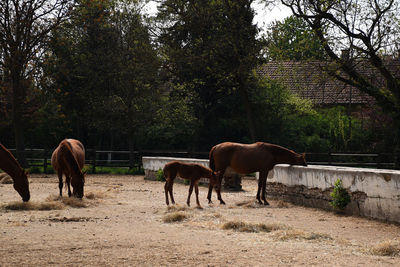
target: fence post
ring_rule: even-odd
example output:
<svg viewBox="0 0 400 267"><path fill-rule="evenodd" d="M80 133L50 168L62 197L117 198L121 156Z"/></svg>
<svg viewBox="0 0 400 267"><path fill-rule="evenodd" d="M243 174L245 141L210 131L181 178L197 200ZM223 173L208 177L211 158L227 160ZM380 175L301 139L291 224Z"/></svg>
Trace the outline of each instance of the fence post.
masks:
<svg viewBox="0 0 400 267"><path fill-rule="evenodd" d="M330 150L328 153L328 165L332 165L332 155Z"/></svg>
<svg viewBox="0 0 400 267"><path fill-rule="evenodd" d="M44 149L43 152L43 170L46 175L47 173L47 149Z"/></svg>
<svg viewBox="0 0 400 267"><path fill-rule="evenodd" d="M94 147L93 151L92 160L92 173L95 174L96 172L96 150Z"/></svg>

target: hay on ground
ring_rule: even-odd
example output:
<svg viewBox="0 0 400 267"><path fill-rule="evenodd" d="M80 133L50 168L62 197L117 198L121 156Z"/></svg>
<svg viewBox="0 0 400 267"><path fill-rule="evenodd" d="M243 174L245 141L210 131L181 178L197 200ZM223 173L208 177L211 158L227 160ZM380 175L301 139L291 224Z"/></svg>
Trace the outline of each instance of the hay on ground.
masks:
<svg viewBox="0 0 400 267"><path fill-rule="evenodd" d="M55 201L45 202L40 203L31 201L32 202L18 202L16 201L3 205L3 208L7 210L60 210L64 208L64 205L60 202Z"/></svg>
<svg viewBox="0 0 400 267"><path fill-rule="evenodd" d="M326 234L310 232L302 231L304 230L294 229L289 229L284 231L280 231L275 235L275 239L282 241L295 240L317 240L315 241L322 240L331 240L333 239L330 235Z"/></svg>
<svg viewBox="0 0 400 267"><path fill-rule="evenodd" d="M5 173L0 173L0 183L3 184L13 184L13 181L11 177Z"/></svg>
<svg viewBox="0 0 400 267"><path fill-rule="evenodd" d="M378 256L400 256L400 246L398 242L390 241L392 240L388 240L376 244L369 248L368 250L370 254Z"/></svg>
<svg viewBox="0 0 400 267"><path fill-rule="evenodd" d="M185 213L181 212L176 212L168 214L163 217L163 222L170 223L174 222L178 222L182 221L187 218L187 215Z"/></svg>
<svg viewBox="0 0 400 267"><path fill-rule="evenodd" d="M231 221L224 223L221 228L225 230L233 230L241 232L256 232L254 233L263 232L270 232L289 228L288 226L280 224L264 224L260 223L256 224L248 223L240 221Z"/></svg>

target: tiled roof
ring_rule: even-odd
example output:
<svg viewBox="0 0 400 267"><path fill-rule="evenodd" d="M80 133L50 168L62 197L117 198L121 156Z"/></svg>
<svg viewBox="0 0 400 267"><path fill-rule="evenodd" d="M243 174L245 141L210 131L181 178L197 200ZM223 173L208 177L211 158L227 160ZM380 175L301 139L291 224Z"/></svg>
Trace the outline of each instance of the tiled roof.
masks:
<svg viewBox="0 0 400 267"><path fill-rule="evenodd" d="M323 62L315 61L279 61L275 61L264 64L257 70L258 74L279 81L301 97L311 99L316 104L346 104L350 103L357 104L363 104L374 103L374 99L370 96L354 87L346 84L328 75L322 68L324 64ZM368 76L371 81L375 80L379 80L373 71L364 71L372 68L358 67L364 74L368 72ZM395 67L395 75L400 74L400 60L391 60L390 64Z"/></svg>

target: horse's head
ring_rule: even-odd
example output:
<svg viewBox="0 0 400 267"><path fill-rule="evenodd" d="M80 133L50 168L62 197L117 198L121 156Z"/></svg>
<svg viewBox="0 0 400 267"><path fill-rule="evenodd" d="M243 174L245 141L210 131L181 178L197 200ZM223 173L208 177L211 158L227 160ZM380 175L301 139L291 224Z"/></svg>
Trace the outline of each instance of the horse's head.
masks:
<svg viewBox="0 0 400 267"><path fill-rule="evenodd" d="M22 198L24 202L26 202L30 200L29 181L28 182L27 174L24 169L22 171L18 179L14 179L13 188L19 193Z"/></svg>
<svg viewBox="0 0 400 267"><path fill-rule="evenodd" d="M307 166L305 155L305 153L301 153L303 154L298 154L296 157L296 164L304 166Z"/></svg>
<svg viewBox="0 0 400 267"><path fill-rule="evenodd" d="M73 195L78 198L82 198L84 195L84 189L85 177L86 171L84 172L80 172L75 176L73 176L71 180L71 184L73 188Z"/></svg>

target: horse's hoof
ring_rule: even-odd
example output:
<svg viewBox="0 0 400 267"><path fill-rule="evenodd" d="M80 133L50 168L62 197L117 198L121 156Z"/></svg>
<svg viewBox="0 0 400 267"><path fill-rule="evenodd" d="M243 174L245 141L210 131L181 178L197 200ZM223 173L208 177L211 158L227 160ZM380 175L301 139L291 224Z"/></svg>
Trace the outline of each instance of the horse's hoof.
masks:
<svg viewBox="0 0 400 267"><path fill-rule="evenodd" d="M197 209L201 209L202 211L203 207L199 205L198 204Z"/></svg>
<svg viewBox="0 0 400 267"><path fill-rule="evenodd" d="M271 205L266 201L265 200L264 205Z"/></svg>
<svg viewBox="0 0 400 267"><path fill-rule="evenodd" d="M220 204L225 205L226 203L222 200L220 200Z"/></svg>

